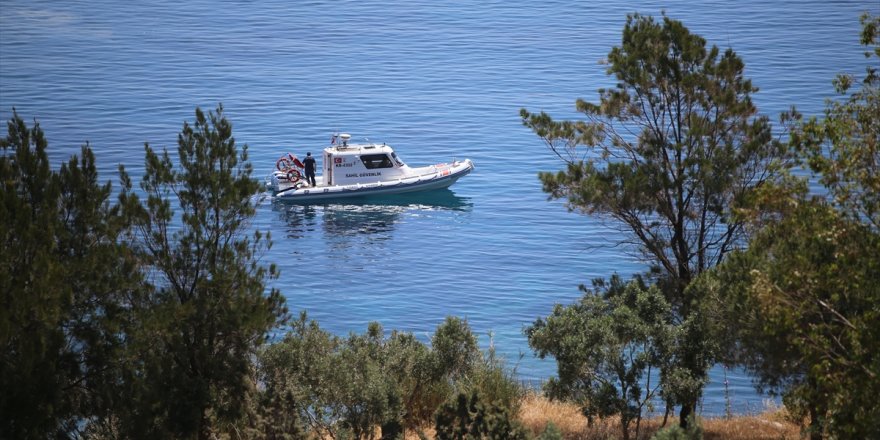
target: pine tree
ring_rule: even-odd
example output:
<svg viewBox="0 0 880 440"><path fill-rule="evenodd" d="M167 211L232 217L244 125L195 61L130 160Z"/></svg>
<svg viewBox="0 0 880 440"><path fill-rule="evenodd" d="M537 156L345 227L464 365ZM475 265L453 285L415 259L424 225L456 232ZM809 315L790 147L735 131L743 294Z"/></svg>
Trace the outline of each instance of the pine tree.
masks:
<svg viewBox="0 0 880 440"><path fill-rule="evenodd" d="M260 186L251 178L252 166L247 160L247 145L239 154L232 133L232 127L220 107L206 115L198 108L194 125L185 123L178 139L178 167L173 164L167 150L159 154L146 144L146 168L141 185L144 201L133 191L130 179L121 168L125 186L120 202L136 219L137 239L134 243L145 263L152 290L136 307L139 325L132 335L134 355L131 359L134 375L129 381L133 398L125 425L130 436L163 436L207 438L242 416L247 395L253 386L251 376L256 350L266 340L268 331L280 324L286 315L283 298L277 288L266 292L266 280L278 275L274 265L267 268L259 264L258 257L268 244L269 237L258 231L248 237L249 220L255 213L253 198ZM180 216L175 215L172 203L180 204Z"/></svg>
<svg viewBox="0 0 880 440"><path fill-rule="evenodd" d="M586 120L554 121L549 114L521 110L522 123L533 130L566 165L563 171L539 173L545 191L553 198L566 199L569 208L606 220L621 231L619 244L626 244L652 268L650 274L661 287L679 320L699 329L688 332L675 356L674 373L665 376L677 380L666 395L681 407L680 422L684 427L702 392L713 355L701 314L701 299L688 290L689 284L701 273L721 262L727 253L745 244L746 229L734 213L749 200L755 189L780 177L788 166L788 149L773 138L767 117L759 116L750 95L758 90L744 75L744 62L731 48L723 52L688 30L682 23L664 16L662 22L635 13L627 18L621 45L613 48L608 54L608 73L616 79L617 87L599 90L599 103L577 100L576 107Z"/></svg>
<svg viewBox="0 0 880 440"><path fill-rule="evenodd" d="M0 411L0 438L22 438L68 436L100 428L119 398L115 385L120 373L118 368L125 344L124 335L130 319L126 305L127 299L136 296L140 285L139 271L130 251L119 239L128 231L129 224L116 205L110 206L111 184L99 184L94 155L87 144L56 172L50 168L45 137L38 123L30 129L15 112L8 125L8 136L0 142L3 153L0 157L0 229L2 236L0 259L0 289L3 305L0 309Z"/></svg>

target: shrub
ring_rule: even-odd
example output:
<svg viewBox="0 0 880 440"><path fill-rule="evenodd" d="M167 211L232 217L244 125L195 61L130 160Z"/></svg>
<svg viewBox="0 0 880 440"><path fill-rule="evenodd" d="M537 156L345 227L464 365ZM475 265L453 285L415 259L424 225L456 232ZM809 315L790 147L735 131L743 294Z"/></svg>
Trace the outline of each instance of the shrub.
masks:
<svg viewBox="0 0 880 440"><path fill-rule="evenodd" d="M516 420L511 417L507 409L502 406L484 402L476 391L469 394L460 393L451 401L447 402L438 409L435 420L436 438L442 440L498 439L524 440L528 438L526 431Z"/></svg>
<svg viewBox="0 0 880 440"><path fill-rule="evenodd" d="M383 438L397 438L407 429L417 429L431 422L437 409L457 392L481 393L486 401L508 413L516 414L522 392L515 380L492 351L484 357L477 345L477 340L466 321L449 317L437 328L430 347L416 339L411 333L393 331L386 338L379 323L371 323L365 334L351 334L345 339L327 333L303 313L283 340L264 350L260 356L260 376L264 389L257 414L272 414L283 412L294 415L294 420L285 420L285 426L306 427L315 435L330 437L374 438L378 426Z"/></svg>

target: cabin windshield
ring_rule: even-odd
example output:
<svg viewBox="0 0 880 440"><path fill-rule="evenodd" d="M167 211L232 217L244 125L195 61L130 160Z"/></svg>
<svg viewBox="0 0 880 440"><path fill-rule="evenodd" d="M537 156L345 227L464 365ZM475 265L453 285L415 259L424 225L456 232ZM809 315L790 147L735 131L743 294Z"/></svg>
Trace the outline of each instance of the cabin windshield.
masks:
<svg viewBox="0 0 880 440"><path fill-rule="evenodd" d="M403 167L405 164L399 158L396 154L397 153L392 152L391 155L391 156L395 162L396 162L399 167Z"/></svg>
<svg viewBox="0 0 880 440"><path fill-rule="evenodd" d="M385 154L371 154L367 155L361 155L360 158L364 165L367 169L390 168L394 167L394 165L390 158Z"/></svg>

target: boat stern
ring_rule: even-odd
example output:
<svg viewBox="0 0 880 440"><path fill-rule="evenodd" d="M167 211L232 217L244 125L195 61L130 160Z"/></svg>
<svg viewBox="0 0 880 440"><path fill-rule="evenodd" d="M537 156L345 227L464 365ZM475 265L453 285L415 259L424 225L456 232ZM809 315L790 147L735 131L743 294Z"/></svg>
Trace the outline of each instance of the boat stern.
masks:
<svg viewBox="0 0 880 440"><path fill-rule="evenodd" d="M285 172L275 170L265 179L266 190L271 192L274 196L279 193L301 185L301 181L292 182Z"/></svg>

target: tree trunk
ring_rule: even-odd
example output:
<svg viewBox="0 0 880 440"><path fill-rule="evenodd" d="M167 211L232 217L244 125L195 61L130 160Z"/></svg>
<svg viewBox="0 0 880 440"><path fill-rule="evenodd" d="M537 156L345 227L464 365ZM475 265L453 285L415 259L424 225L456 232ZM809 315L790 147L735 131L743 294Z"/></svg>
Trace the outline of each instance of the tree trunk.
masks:
<svg viewBox="0 0 880 440"><path fill-rule="evenodd" d="M636 417L635 435L635 439L638 440L639 438L640 431L641 415L641 410L639 414Z"/></svg>
<svg viewBox="0 0 880 440"><path fill-rule="evenodd" d="M395 419L384 422L381 426L381 440L395 440L399 438L403 439L403 427L399 420Z"/></svg>
<svg viewBox="0 0 880 440"><path fill-rule="evenodd" d="M688 426L688 419L693 412L695 406L692 402L688 402L682 404L680 412L680 419L679 426L685 430Z"/></svg>
<svg viewBox="0 0 880 440"><path fill-rule="evenodd" d="M810 419L810 428L809 428L811 440L822 440L822 430L818 418L818 411L815 405L810 405L809 411Z"/></svg>

